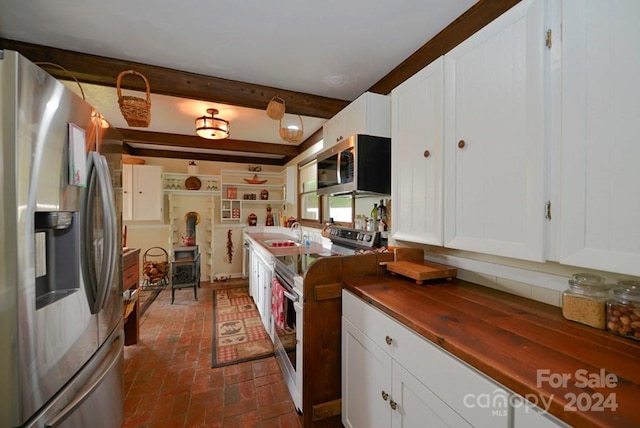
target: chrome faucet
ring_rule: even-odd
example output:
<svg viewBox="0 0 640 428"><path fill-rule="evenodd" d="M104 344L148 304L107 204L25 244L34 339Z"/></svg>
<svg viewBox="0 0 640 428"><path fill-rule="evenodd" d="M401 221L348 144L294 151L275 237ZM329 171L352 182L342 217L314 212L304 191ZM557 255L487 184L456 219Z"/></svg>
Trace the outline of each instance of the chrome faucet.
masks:
<svg viewBox="0 0 640 428"><path fill-rule="evenodd" d="M292 231L293 230L298 229L298 235L299 235L297 240L299 244L302 244L303 242L303 232L301 226L299 222L293 222L290 227Z"/></svg>

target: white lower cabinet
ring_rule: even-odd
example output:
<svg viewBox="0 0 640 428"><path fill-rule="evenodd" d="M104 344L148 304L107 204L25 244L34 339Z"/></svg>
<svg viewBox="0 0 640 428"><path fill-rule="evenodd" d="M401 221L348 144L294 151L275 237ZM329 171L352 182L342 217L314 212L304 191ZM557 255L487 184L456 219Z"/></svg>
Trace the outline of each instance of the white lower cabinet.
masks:
<svg viewBox="0 0 640 428"><path fill-rule="evenodd" d="M270 257L268 254L264 254L258 249L256 249L255 245L251 245L249 253L249 291L253 299L261 318L266 331L272 337L270 317L271 315L271 283L273 276L273 264L269 261Z"/></svg>
<svg viewBox="0 0 640 428"><path fill-rule="evenodd" d="M389 405L388 396L391 392L391 357L375 344L343 316L342 321L342 421L344 426L349 428L364 427L388 427L391 423L391 409Z"/></svg>
<svg viewBox="0 0 640 428"><path fill-rule="evenodd" d="M508 409L508 391L464 363L443 351L381 312L345 290L343 295L342 378L342 422L347 427L353 428L394 426L399 427L480 427L497 428L509 426ZM486 406L487 398L492 402L504 403L504 407Z"/></svg>
<svg viewBox="0 0 640 428"><path fill-rule="evenodd" d="M343 400L343 424L347 427L422 427L426 424L430 427L467 427L471 426L440 399L421 382L347 320L343 317L343 351L345 355L343 359L344 374L343 379L343 397L349 396L349 400Z"/></svg>
<svg viewBox="0 0 640 428"><path fill-rule="evenodd" d="M513 428L546 428L569 427L568 425L537 407L519 397L510 400L513 407Z"/></svg>

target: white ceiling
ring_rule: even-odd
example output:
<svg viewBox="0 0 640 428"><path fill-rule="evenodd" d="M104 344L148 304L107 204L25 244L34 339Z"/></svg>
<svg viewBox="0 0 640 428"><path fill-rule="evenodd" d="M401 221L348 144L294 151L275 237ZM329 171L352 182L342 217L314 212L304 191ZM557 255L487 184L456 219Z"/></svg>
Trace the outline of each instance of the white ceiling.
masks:
<svg viewBox="0 0 640 428"><path fill-rule="evenodd" d="M107 57L166 67L200 74L351 101L369 88L474 4L477 0L277 0L265 1L235 0L231 1L201 0L0 0L0 37L25 42ZM278 123L269 119L264 111L152 94L152 124L145 130L194 135L194 118L204 115L207 107L219 108L221 117L231 121L231 137L239 140L282 143L278 135ZM89 102L102 112L116 127L128 128L118 109L115 88L82 84ZM324 119L304 117L305 139L321 127Z"/></svg>

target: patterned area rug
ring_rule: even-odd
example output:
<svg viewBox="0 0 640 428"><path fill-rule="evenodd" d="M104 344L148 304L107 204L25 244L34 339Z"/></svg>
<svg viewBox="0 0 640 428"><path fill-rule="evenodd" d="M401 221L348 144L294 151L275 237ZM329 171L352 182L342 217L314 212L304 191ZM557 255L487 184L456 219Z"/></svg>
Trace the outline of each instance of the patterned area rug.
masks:
<svg viewBox="0 0 640 428"><path fill-rule="evenodd" d="M212 367L219 367L268 357L273 355L273 345L263 325L253 299L249 296L247 287L214 290L214 317L212 360Z"/></svg>

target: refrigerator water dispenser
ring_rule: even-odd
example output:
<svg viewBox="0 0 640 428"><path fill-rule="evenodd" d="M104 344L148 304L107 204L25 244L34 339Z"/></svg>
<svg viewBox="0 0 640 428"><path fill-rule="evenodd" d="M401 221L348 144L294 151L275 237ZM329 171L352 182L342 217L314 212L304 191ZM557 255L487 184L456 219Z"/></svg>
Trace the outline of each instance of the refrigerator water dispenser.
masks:
<svg viewBox="0 0 640 428"><path fill-rule="evenodd" d="M79 257L80 232L77 212L68 212L56 211L52 212L35 212L35 260L36 282L36 309L42 308L79 290L80 285L79 270L80 272Z"/></svg>

